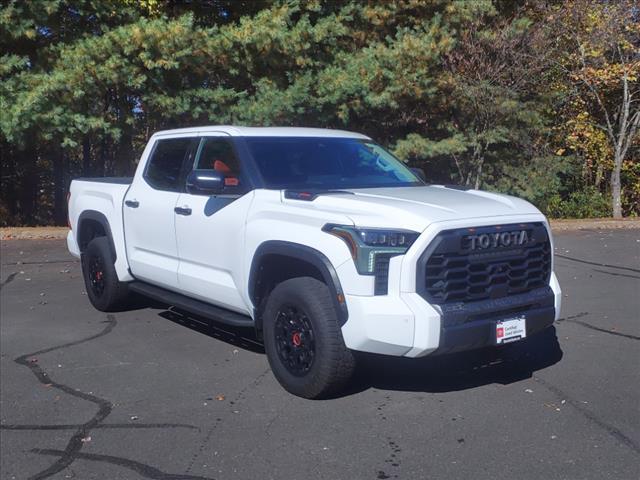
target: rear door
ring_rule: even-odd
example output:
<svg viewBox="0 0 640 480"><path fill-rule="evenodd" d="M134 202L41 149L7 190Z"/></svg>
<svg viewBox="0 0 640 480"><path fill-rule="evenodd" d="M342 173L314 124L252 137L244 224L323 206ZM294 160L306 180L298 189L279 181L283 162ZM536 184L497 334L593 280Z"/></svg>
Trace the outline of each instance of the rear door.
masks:
<svg viewBox="0 0 640 480"><path fill-rule="evenodd" d="M132 274L139 279L174 290L178 288L178 256L175 230L176 206L180 195L184 188L185 166L192 163L193 153L197 140L193 135L156 140L144 170L141 174L137 174L125 198L124 207L124 222L128 260Z"/></svg>
<svg viewBox="0 0 640 480"><path fill-rule="evenodd" d="M223 133L217 134L213 133L201 138L193 165L194 168L216 170L225 174L225 189L222 194L213 196L182 193L176 206L189 214L176 215L176 230L178 250L180 260L178 272L179 288L184 294L242 313L250 313L249 308L241 297L240 290L247 280L242 277L244 270L242 266L244 242L245 222L253 196L248 176L241 166L232 138Z"/></svg>

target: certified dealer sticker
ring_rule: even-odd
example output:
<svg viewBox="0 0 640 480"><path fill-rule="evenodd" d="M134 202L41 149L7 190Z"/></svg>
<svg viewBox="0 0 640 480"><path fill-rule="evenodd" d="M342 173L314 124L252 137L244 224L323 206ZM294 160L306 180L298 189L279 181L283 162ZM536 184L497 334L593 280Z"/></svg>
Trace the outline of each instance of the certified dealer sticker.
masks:
<svg viewBox="0 0 640 480"><path fill-rule="evenodd" d="M521 317L499 321L496 324L496 343L499 344L508 343L522 339L526 337L526 324L525 317L521 315Z"/></svg>

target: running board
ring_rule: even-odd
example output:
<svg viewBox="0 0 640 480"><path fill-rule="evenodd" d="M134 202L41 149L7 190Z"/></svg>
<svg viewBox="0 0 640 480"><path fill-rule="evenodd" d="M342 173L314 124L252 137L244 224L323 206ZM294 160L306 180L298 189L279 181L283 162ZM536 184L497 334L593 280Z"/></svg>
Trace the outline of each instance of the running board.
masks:
<svg viewBox="0 0 640 480"><path fill-rule="evenodd" d="M149 297L162 303L174 306L200 316L225 324L237 327L254 327L255 325L251 317L209 304L166 289L138 281L134 281L129 284L130 290L146 297Z"/></svg>

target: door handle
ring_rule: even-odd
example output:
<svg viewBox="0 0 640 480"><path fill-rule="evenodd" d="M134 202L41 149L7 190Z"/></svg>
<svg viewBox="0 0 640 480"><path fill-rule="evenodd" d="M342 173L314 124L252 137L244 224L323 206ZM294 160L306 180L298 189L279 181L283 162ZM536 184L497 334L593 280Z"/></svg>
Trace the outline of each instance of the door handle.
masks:
<svg viewBox="0 0 640 480"><path fill-rule="evenodd" d="M139 202L136 200L126 200L125 203L126 206L133 208L138 208L139 206Z"/></svg>
<svg viewBox="0 0 640 480"><path fill-rule="evenodd" d="M175 213L181 215L188 216L192 214L192 209L188 207L175 207L174 210Z"/></svg>

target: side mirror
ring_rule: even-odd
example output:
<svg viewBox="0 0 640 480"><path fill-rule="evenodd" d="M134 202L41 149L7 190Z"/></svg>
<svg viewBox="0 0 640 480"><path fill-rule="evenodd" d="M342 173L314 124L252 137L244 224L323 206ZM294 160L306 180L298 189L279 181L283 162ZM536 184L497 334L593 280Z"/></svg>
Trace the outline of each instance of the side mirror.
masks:
<svg viewBox="0 0 640 480"><path fill-rule="evenodd" d="M426 183L426 177L424 172L422 168L420 168L412 167L411 170L415 175L419 177L422 181Z"/></svg>
<svg viewBox="0 0 640 480"><path fill-rule="evenodd" d="M190 172L186 180L186 189L188 193L196 195L214 195L222 193L224 188L224 174L221 172L213 170L199 170L197 169Z"/></svg>

